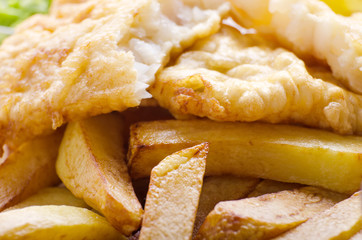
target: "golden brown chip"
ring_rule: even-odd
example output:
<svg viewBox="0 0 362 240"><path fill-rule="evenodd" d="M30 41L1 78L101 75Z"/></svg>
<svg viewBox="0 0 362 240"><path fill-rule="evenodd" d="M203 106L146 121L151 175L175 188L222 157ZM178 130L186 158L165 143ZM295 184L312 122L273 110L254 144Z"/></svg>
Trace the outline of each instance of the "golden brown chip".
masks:
<svg viewBox="0 0 362 240"><path fill-rule="evenodd" d="M214 208L216 204L222 201L241 199L241 198L246 197L249 192L254 189L254 188L260 180L255 178L247 178L228 176L216 176L212 177L206 177L204 180L198 208L193 232L193 236L195 236L205 219L209 212Z"/></svg>
<svg viewBox="0 0 362 240"><path fill-rule="evenodd" d="M203 143L193 147L181 150L165 158L152 170L150 183L146 201L145 211L139 240L150 239L191 239L195 219L206 165L206 158L208 151L208 143Z"/></svg>
<svg viewBox="0 0 362 240"><path fill-rule="evenodd" d="M22 208L30 206L56 205L64 205L77 207L86 208L90 209L90 207L81 199L75 197L69 190L64 187L48 187L40 190L35 194L15 205L11 207L4 210L5 211Z"/></svg>
<svg viewBox="0 0 362 240"><path fill-rule="evenodd" d="M304 186L304 185L293 183L288 183L270 180L267 179L260 182L250 194L248 194L248 197L257 197L266 194L270 193L274 193L286 190L291 190L300 188Z"/></svg>
<svg viewBox="0 0 362 240"><path fill-rule="evenodd" d="M352 194L360 188L362 172L361 149L362 136L343 136L326 131L295 126L257 123L241 123L219 122L207 120L167 120L165 121L141 122L131 126L131 134L128 155L128 164L132 178L139 178L148 177L153 167L157 165L163 158L176 151L204 142L209 142L210 148L206 170L206 176L224 175L245 176L268 179L285 182L298 183L323 187L334 191Z"/></svg>
<svg viewBox="0 0 362 240"><path fill-rule="evenodd" d="M291 230L279 237L275 238L275 240L284 240L307 239L329 240L334 239L348 239L362 229L362 212L361 205L362 201L361 190L347 199L337 204L333 207L315 216L296 228Z"/></svg>
<svg viewBox="0 0 362 240"><path fill-rule="evenodd" d="M61 129L51 135L47 136L39 137L31 141L26 142L14 151L8 154L6 152L2 159L0 159L0 211L21 201L45 187L54 185L60 182L55 170L55 165L59 147L63 134L63 130Z"/></svg>
<svg viewBox="0 0 362 240"><path fill-rule="evenodd" d="M134 192L125 161L125 149L123 148L122 129L122 120L120 116L116 114L109 114L95 117L81 121L69 123L65 132L59 151L59 155L56 164L56 169L59 176L65 185L75 196L83 199L89 205L104 215L109 222L123 234L128 235L139 228L142 218L143 210Z"/></svg>
<svg viewBox="0 0 362 240"><path fill-rule="evenodd" d="M228 201L217 204L213 211L209 214L200 229L196 239L269 239L297 226L317 214L331 207L346 197L343 195L312 187L307 187L299 190L291 190L268 194L257 197L233 201ZM311 239L309 238L293 238L296 239Z"/></svg>

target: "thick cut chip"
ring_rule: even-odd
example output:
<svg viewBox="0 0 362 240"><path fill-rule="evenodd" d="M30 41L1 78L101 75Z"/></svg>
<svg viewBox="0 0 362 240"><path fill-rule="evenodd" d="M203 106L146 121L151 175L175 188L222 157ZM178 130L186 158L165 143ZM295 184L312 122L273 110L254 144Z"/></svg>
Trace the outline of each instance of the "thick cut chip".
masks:
<svg viewBox="0 0 362 240"><path fill-rule="evenodd" d="M95 117L78 122L69 123L60 147L59 154L56 164L56 169L59 176L65 185L75 196L83 199L89 205L104 215L111 224L127 236L140 227L143 210L134 192L125 161L125 149L123 148L122 129L122 120L118 114L109 114Z"/></svg>
<svg viewBox="0 0 362 240"><path fill-rule="evenodd" d="M264 180L260 182L255 188L248 196L249 197L257 197L266 194L270 193L274 193L286 190L290 190L297 189L302 187L304 186L300 184L290 183L281 182L270 180Z"/></svg>
<svg viewBox="0 0 362 240"><path fill-rule="evenodd" d="M21 146L14 151L9 153L5 152L3 157L0 161L0 211L21 201L45 187L54 185L60 182L60 181L56 173L55 166L59 147L63 134L63 130L61 129L52 135L40 137L22 144Z"/></svg>
<svg viewBox="0 0 362 240"><path fill-rule="evenodd" d="M194 227L193 236L195 236L205 219L211 210L212 211L216 204L222 201L233 200L240 199L247 196L248 193L253 190L260 180L255 178L245 178L229 176L216 176L214 177L206 177L203 183L202 190Z"/></svg>
<svg viewBox="0 0 362 240"><path fill-rule="evenodd" d="M30 206L57 205L64 205L85 208L89 208L89 206L81 199L75 197L69 190L64 187L50 187L42 189L35 194L26 199L18 204L12 207L8 208L3 211L7 211L22 208Z"/></svg>
<svg viewBox="0 0 362 240"><path fill-rule="evenodd" d="M362 94L362 13L356 13L348 17L341 16L335 13L324 3L318 0L257 0L253 1L245 0L228 0L233 4L235 16L245 26L255 28L262 33L274 35L283 43L288 47L301 54L306 55L312 55L317 58L327 62L333 72L334 76L338 78L353 91Z"/></svg>
<svg viewBox="0 0 362 240"><path fill-rule="evenodd" d="M275 238L275 240L284 240L307 239L330 240L334 239L343 240L351 239L350 238L362 229L362 210L361 206L362 202L361 191L356 193L349 198L337 204L333 207L315 216L296 228L287 232L279 237Z"/></svg>
<svg viewBox="0 0 362 240"><path fill-rule="evenodd" d="M239 200L222 202L216 205L215 209L208 215L204 223L201 227L196 239L269 239L278 235L304 222L315 215L331 207L338 202L344 199L344 195L339 194L312 187L306 187L299 190L293 190L285 191L263 195L255 198L250 198ZM311 239L309 238L293 238L296 239Z"/></svg>
<svg viewBox="0 0 362 240"><path fill-rule="evenodd" d="M362 147L362 137L356 136L341 136L330 132L319 130L287 125L279 125L256 123L241 123L215 122L208 120L165 120L167 121L144 122L138 123L132 126L128 156L128 164L132 178L141 178L149 176L152 169L164 158L174 152L204 142L209 142L210 148L206 170L206 175L211 176L229 174L236 176L245 176L318 186L340 192L352 194L360 188L362 173L362 163L361 159Z"/></svg>
<svg viewBox="0 0 362 240"><path fill-rule="evenodd" d="M187 114L208 118L219 121L240 121L244 122L259 121L274 123L293 123L320 128L329 129L342 134L362 133L362 96L348 91L336 85L312 76L314 75L325 76L329 75L318 68L312 68L313 75L309 73L303 61L287 50L273 47L271 43L260 38L257 34L245 33L245 28L239 31L234 28L224 26L220 32L205 40L198 42L192 50L183 54L174 66L169 67L160 73L150 91L161 106L168 109L177 116ZM236 26L230 18L228 23Z"/></svg>
<svg viewBox="0 0 362 240"><path fill-rule="evenodd" d="M157 166L153 168L151 175L149 188L146 201L145 211L139 240L152 239L191 239L195 219L201 191L205 169L208 150L208 143L203 143L196 146L182 150L171 155L162 160Z"/></svg>
<svg viewBox="0 0 362 240"><path fill-rule="evenodd" d="M86 239L93 240L104 239L115 240L128 239L122 235L107 222L105 218L87 209L70 206L32 206L24 208L7 211L0 214L0 238L3 240L26 239L49 240L47 239L62 240Z"/></svg>
<svg viewBox="0 0 362 240"><path fill-rule="evenodd" d="M200 0L189 1L175 0L85 0L57 0L49 15L35 15L18 26L14 35L5 40L0 48L0 146L3 142L14 148L19 142L50 131L67 122L96 115L139 105L141 99L150 96L145 90L153 80L155 72L167 63L171 54L174 54L191 45L196 39L208 36L218 30L221 16L229 10L229 3L216 4L212 5Z"/></svg>

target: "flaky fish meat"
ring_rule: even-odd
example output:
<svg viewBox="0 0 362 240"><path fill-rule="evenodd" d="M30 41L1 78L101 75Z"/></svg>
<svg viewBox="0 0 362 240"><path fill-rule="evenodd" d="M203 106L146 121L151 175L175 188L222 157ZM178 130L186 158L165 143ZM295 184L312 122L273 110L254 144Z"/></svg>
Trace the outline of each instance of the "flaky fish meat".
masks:
<svg viewBox="0 0 362 240"><path fill-rule="evenodd" d="M330 66L335 77L337 78L352 91L357 93L362 94L362 13L355 13L348 17L336 14L324 3L318 0L257 0L253 1L243 0L228 0L232 3L234 12L237 20L246 27L252 27L265 34L270 34L275 36L283 44L297 53L305 56L311 55L325 62Z"/></svg>
<svg viewBox="0 0 362 240"><path fill-rule="evenodd" d="M178 118L186 117L191 115L208 118L219 121L240 121L244 122L259 121L274 123L291 123L332 130L344 134L362 134L362 96L346 90L333 82L337 82L328 70L315 66L307 69L304 62L291 52L277 47L263 39L257 34L238 26L240 31L228 26L223 26L220 32L204 40L200 40L190 51L181 55L174 66L167 67L156 77L156 81L149 90L160 105L168 109Z"/></svg>
<svg viewBox="0 0 362 240"><path fill-rule="evenodd" d="M137 106L143 98L151 97L146 89L154 79L154 74L167 63L172 55L191 45L197 39L208 36L218 30L222 16L229 11L229 3L218 3L214 1L210 4L206 1L158 0L55 0L49 15L36 15L22 23L16 30L15 34L4 41L0 49L0 145L5 144L11 148L35 136L49 133L66 122L113 111L121 111L129 107Z"/></svg>

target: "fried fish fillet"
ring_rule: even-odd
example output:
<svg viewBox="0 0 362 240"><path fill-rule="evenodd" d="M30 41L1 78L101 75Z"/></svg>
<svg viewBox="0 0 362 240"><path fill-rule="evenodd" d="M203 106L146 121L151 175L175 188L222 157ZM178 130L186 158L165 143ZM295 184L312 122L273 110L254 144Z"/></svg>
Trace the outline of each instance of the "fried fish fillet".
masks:
<svg viewBox="0 0 362 240"><path fill-rule="evenodd" d="M312 55L321 60L326 61L331 68L335 77L339 78L342 83L349 87L350 90L360 94L362 93L362 13L355 13L348 17L336 14L324 3L318 0L258 0L254 1L242 0L229 0L234 7L234 11L239 22L248 27L256 28L258 31L276 36L281 42L298 53L305 55Z"/></svg>
<svg viewBox="0 0 362 240"><path fill-rule="evenodd" d="M46 134L66 122L113 111L120 111L139 104L142 98L151 97L146 89L153 80L155 72L167 63L171 55L179 52L184 48L190 46L196 39L210 35L218 30L222 15L229 11L229 3L209 4L203 1L163 0L59 0L54 2L49 15L35 15L21 24L14 35L5 40L0 49L0 146L4 143L12 147L25 140L41 134Z"/></svg>
<svg viewBox="0 0 362 240"><path fill-rule="evenodd" d="M260 121L274 123L295 123L318 128L329 129L342 134L362 134L362 96L348 91L332 83L334 80L330 73L315 67L311 69L307 69L303 61L287 50L274 47L256 34L248 33L242 34L234 28L224 26L221 31L205 40L200 41L188 52L182 54L175 65L167 68L159 74L150 91L159 104L168 109L180 119L185 113L220 121L241 121L245 122ZM323 76L328 82L313 76Z"/></svg>

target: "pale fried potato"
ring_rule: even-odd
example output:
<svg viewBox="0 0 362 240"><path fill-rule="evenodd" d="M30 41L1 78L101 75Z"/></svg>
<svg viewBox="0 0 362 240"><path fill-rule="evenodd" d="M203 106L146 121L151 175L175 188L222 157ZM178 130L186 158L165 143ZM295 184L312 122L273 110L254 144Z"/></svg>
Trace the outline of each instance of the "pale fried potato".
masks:
<svg viewBox="0 0 362 240"><path fill-rule="evenodd" d="M85 208L90 208L83 200L75 197L69 190L64 187L50 187L48 188L44 188L40 190L35 194L31 196L23 201L3 211L7 211L26 207L31 206L56 205L64 205Z"/></svg>
<svg viewBox="0 0 362 240"><path fill-rule="evenodd" d="M204 180L198 208L196 216L194 228L193 232L193 236L195 236L206 217L209 213L215 206L219 202L229 200L234 200L246 197L248 193L253 190L260 180L255 178L245 178L229 176L217 176L213 177L206 177Z"/></svg>
<svg viewBox="0 0 362 240"><path fill-rule="evenodd" d="M254 28L263 33L273 35L286 46L303 55L312 55L317 58L328 63L333 73L343 84L347 86L353 91L360 94L362 93L362 63L361 59L362 53L362 26L361 21L362 15L359 13L347 17L336 14L325 4L318 0L295 0L291 1L279 0L256 0L251 2L248 0L229 0L234 7L233 11L238 21L245 26Z"/></svg>
<svg viewBox="0 0 362 240"><path fill-rule="evenodd" d="M32 206L24 208L8 211L0 213L0 236L1 240L26 239L49 240L47 239L57 240L94 239L94 240L103 239L128 239L115 229L101 216L87 209L70 206Z"/></svg>
<svg viewBox="0 0 362 240"><path fill-rule="evenodd" d="M134 192L125 161L125 152L123 147L122 130L122 120L118 114L108 114L99 116L78 122L70 123L67 127L65 134L60 147L59 154L56 164L56 169L59 176L65 185L75 196L83 199L88 204L104 215L111 224L124 234L128 235L139 228L143 212L142 208Z"/></svg>
<svg viewBox="0 0 362 240"><path fill-rule="evenodd" d="M307 239L330 240L335 239L342 240L351 238L351 237L362 229L362 201L361 190L347 199L337 204L333 207L315 216L296 228L274 239L283 240Z"/></svg>
<svg viewBox="0 0 362 240"><path fill-rule="evenodd" d="M149 90L162 107L169 109L176 117L181 118L185 114L208 118L219 121L234 121L249 122L260 121L272 123L293 123L317 128L328 129L341 134L362 134L362 96L348 91L340 86L327 82L332 76L327 79L315 77L325 75L323 68L314 68L312 76L304 62L291 52L273 45L256 33L252 34L246 29L240 30L248 33L242 34L236 27L242 28L235 23L233 28L225 26L217 33L199 42L189 51L182 54L175 65L168 67L158 75L155 82ZM232 19L228 19L232 23Z"/></svg>
<svg viewBox="0 0 362 240"><path fill-rule="evenodd" d="M354 136L341 136L330 132L293 126L256 123L235 123L215 122L207 120L192 120L186 121L168 120L161 121L138 123L131 127L130 147L128 154L128 163L132 178L140 178L149 176L152 168L162 159L173 152L203 142L210 142L210 149L206 171L206 176L214 175L231 174L237 176L247 176L270 179L285 182L291 182L319 186L339 192L346 193L352 193L358 190L360 186L362 171L362 162L360 158L362 150L362 137Z"/></svg>
<svg viewBox="0 0 362 240"><path fill-rule="evenodd" d="M306 187L299 190L290 190L263 195L255 198L250 198L239 200L222 202L216 205L215 209L209 214L200 229L196 239L255 239L269 239L278 235L304 222L309 218L331 207L336 203L344 199L344 195L312 187ZM304 238L293 238L296 239L306 239Z"/></svg>
<svg viewBox="0 0 362 240"><path fill-rule="evenodd" d="M54 185L60 182L55 170L55 164L58 152L58 150L63 134L63 129L51 135L37 138L23 144L17 149L9 154L5 153L2 160L0 160L0 211L17 203L25 199L42 188Z"/></svg>
<svg viewBox="0 0 362 240"><path fill-rule="evenodd" d="M0 47L0 147L4 142L13 148L20 142L50 131L67 122L114 111L121 111L139 105L142 98L146 98L152 96L145 90L153 81L156 72L166 64L172 55L193 44L197 39L208 36L218 30L222 16L228 12L230 4L223 2L211 5L207 1L195 0L169 0L89 0L85 1L73 0L58 0L53 3L50 14L33 16L19 25L14 34L5 40Z"/></svg>
<svg viewBox="0 0 362 240"><path fill-rule="evenodd" d="M146 201L145 211L139 240L150 239L191 239L195 219L205 170L206 160L208 149L208 143L202 143L202 144L179 151L167 157L156 166L152 170L150 183Z"/></svg>
<svg viewBox="0 0 362 240"><path fill-rule="evenodd" d="M249 197L257 197L265 194L278 192L281 191L287 190L291 190L303 187L304 186L300 184L290 183L281 182L270 180L264 180L260 182L256 187L248 196Z"/></svg>

